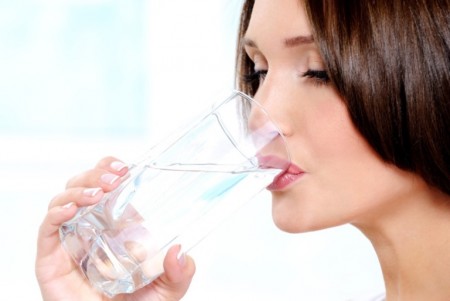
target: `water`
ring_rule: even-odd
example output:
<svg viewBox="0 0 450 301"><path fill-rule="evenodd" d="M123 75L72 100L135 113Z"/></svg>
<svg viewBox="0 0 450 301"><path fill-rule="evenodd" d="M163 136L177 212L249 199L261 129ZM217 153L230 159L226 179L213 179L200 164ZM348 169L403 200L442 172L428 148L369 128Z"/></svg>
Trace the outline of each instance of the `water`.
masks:
<svg viewBox="0 0 450 301"><path fill-rule="evenodd" d="M230 169L220 165L208 170L205 166L167 166L163 168L145 166L132 169L130 177L116 190L106 195L102 201L97 205L80 209L76 217L62 226L60 232L62 244L79 266L93 286L110 297L122 293L131 293L151 282L163 272L163 259L170 246L180 243L186 252L200 241L225 218L266 187L281 170L254 169L225 172Z"/></svg>

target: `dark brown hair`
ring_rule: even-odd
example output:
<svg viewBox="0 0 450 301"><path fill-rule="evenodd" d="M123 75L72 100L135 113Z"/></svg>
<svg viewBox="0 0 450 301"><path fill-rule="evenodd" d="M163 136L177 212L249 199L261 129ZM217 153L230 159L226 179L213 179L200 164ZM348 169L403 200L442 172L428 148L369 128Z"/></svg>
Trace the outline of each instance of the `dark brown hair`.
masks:
<svg viewBox="0 0 450 301"><path fill-rule="evenodd" d="M428 183L450 195L450 4L450 0L333 0L305 0L305 6L312 29L312 33L322 55L329 77L346 104L352 120L356 127L382 159L397 166L401 169L417 173ZM237 57L238 88L252 96L258 87L246 84L239 78L253 71L253 64L239 47ZM245 1L242 13L238 46L248 27L254 0Z"/></svg>

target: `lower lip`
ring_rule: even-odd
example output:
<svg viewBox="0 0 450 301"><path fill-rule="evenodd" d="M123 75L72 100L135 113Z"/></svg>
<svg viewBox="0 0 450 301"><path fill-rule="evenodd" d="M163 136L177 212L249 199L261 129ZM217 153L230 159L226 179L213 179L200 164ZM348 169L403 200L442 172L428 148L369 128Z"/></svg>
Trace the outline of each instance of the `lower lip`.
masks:
<svg viewBox="0 0 450 301"><path fill-rule="evenodd" d="M274 181L267 187L268 190L273 192L276 191L280 191L285 189L295 182L305 174L303 172L299 173L289 173L289 171L287 171L275 177Z"/></svg>

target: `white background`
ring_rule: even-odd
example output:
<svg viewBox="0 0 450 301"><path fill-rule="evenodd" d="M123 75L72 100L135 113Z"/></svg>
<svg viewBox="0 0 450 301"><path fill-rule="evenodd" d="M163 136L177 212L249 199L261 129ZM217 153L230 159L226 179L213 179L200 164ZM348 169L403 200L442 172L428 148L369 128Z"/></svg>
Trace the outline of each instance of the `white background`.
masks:
<svg viewBox="0 0 450 301"><path fill-rule="evenodd" d="M0 1L0 216L0 234L2 245L0 249L0 278L1 300L41 300L34 274L34 261L37 230L52 197L63 189L68 178L92 166L103 156L112 155L130 161L168 133L187 123L214 103L233 87L234 52L240 0L160 1L151 0L95 1L82 0ZM347 226L311 233L292 235L277 230L270 219L270 195L264 194L248 204L191 252L197 263L197 272L191 287L184 300L350 300L364 294L374 294L383 290L382 278L375 255L368 240L354 228Z"/></svg>

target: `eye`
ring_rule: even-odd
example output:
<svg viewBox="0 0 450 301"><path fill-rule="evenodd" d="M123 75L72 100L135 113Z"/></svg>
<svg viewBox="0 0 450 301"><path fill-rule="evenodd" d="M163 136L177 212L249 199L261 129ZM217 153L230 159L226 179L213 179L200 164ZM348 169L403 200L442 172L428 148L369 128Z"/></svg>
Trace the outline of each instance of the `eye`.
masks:
<svg viewBox="0 0 450 301"><path fill-rule="evenodd" d="M301 75L304 77L313 79L317 84L326 84L330 82L330 79L327 72L324 70L312 70L310 69L305 72Z"/></svg>
<svg viewBox="0 0 450 301"><path fill-rule="evenodd" d="M242 81L244 85L248 88L247 93L248 93L252 96L254 96L263 82L266 76L268 71L266 70L257 70L249 74L244 74L242 77Z"/></svg>
<svg viewBox="0 0 450 301"><path fill-rule="evenodd" d="M250 85L259 84L263 81L266 76L268 71L266 70L257 70L252 73L243 75L243 82Z"/></svg>

